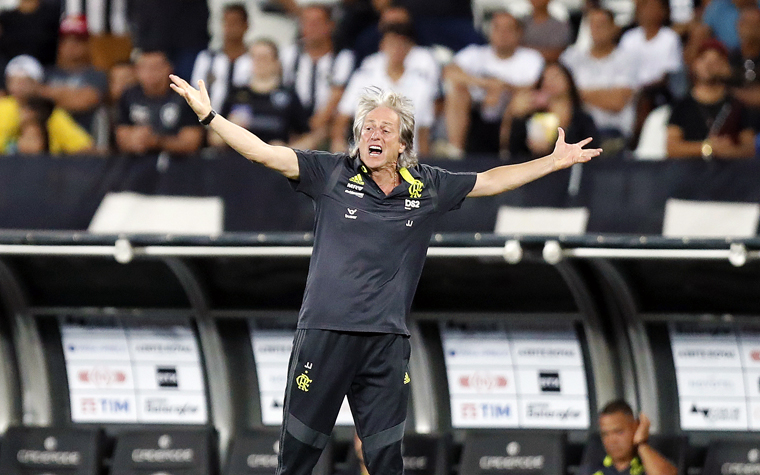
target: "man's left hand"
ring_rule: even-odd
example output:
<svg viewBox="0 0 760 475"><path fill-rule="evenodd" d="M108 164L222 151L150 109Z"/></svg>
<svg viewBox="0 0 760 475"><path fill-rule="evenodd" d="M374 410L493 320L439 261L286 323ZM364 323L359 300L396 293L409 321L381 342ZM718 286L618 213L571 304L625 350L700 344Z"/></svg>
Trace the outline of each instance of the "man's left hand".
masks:
<svg viewBox="0 0 760 475"><path fill-rule="evenodd" d="M594 149L583 149L583 147L592 141L591 137L585 139L580 142L573 144L567 144L565 141L565 133L561 126L558 130L558 137L553 151L551 155L553 159L555 170L567 168L576 163L588 162L592 158L601 154L602 149L598 148Z"/></svg>

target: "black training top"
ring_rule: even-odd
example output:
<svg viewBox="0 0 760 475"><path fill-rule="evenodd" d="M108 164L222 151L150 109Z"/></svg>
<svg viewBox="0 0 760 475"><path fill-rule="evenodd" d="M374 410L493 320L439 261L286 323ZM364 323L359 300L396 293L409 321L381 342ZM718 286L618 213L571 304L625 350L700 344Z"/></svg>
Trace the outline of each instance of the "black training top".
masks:
<svg viewBox="0 0 760 475"><path fill-rule="evenodd" d="M476 173L453 173L426 165L400 170L402 182L387 196L371 178L361 160L344 154L297 150L300 180L293 182L294 189L313 198L316 210L314 230L315 239L306 288L299 317L298 328L346 331L408 334L406 320L420 276L436 220L447 211L457 209L475 184Z"/></svg>

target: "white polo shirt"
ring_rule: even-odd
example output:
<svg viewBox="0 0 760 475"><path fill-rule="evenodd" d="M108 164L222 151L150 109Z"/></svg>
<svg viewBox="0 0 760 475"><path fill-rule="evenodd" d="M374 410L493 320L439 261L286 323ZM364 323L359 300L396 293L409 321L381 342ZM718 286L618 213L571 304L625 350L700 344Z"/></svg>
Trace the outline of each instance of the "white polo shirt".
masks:
<svg viewBox="0 0 760 475"><path fill-rule="evenodd" d="M469 45L456 54L454 58L454 63L471 76L496 78L514 86L523 87L532 86L539 78L544 66L544 60L541 54L533 49L519 46L509 58L499 58L490 45ZM485 96L485 92L482 88L472 87L469 91L474 102L481 102Z"/></svg>
<svg viewBox="0 0 760 475"><path fill-rule="evenodd" d="M638 65L638 58L632 53L619 47L607 56L603 58L595 58L588 51L584 51L573 44L560 56L560 61L567 66L572 73L578 89L583 90L590 90L620 88L628 88L636 90L638 85L636 69ZM625 135L630 136L635 118L634 101L633 96L620 112L614 112L588 105L584 105L599 129L617 129Z"/></svg>
<svg viewBox="0 0 760 475"><path fill-rule="evenodd" d="M666 27L660 28L658 32L651 40L647 40L643 27L637 27L626 32L621 38L619 47L629 51L638 57L637 77L638 85L643 86L656 82L668 73L673 73L683 69L683 58L681 41L679 35L671 29Z"/></svg>
<svg viewBox="0 0 760 475"><path fill-rule="evenodd" d="M434 121L434 101L438 95L440 75L440 68L430 52L426 48L414 46L404 61L405 71L399 80L394 82L387 74L387 57L381 52L367 57L362 63L361 68L356 71L349 81L338 107L339 114L354 117L359 99L364 89L371 86L379 87L384 90L391 90L407 97L414 103L415 129L431 127Z"/></svg>

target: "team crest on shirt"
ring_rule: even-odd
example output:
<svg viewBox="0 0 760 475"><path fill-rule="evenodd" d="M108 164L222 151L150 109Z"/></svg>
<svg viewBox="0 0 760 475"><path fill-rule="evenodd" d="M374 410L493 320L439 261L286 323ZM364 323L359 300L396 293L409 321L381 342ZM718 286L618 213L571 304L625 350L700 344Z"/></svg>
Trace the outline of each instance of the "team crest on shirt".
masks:
<svg viewBox="0 0 760 475"><path fill-rule="evenodd" d="M414 182L410 184L410 185L408 189L410 197L411 198L420 198L421 196L424 185L420 180L414 180Z"/></svg>
<svg viewBox="0 0 760 475"><path fill-rule="evenodd" d="M171 129L175 127L179 121L180 113L179 105L174 102L170 102L163 105L160 110L160 117L162 125L167 129Z"/></svg>

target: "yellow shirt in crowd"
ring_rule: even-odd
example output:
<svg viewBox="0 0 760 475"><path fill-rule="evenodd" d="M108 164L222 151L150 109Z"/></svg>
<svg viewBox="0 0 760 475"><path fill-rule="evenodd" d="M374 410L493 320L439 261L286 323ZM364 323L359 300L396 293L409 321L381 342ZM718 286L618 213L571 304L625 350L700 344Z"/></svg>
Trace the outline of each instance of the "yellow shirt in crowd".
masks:
<svg viewBox="0 0 760 475"><path fill-rule="evenodd" d="M50 154L72 154L86 150L93 146L93 141L89 134L64 110L56 107L47 122L47 127L49 138ZM16 99L9 96L0 98L0 154L7 154L10 147L18 138L20 131L20 108Z"/></svg>

